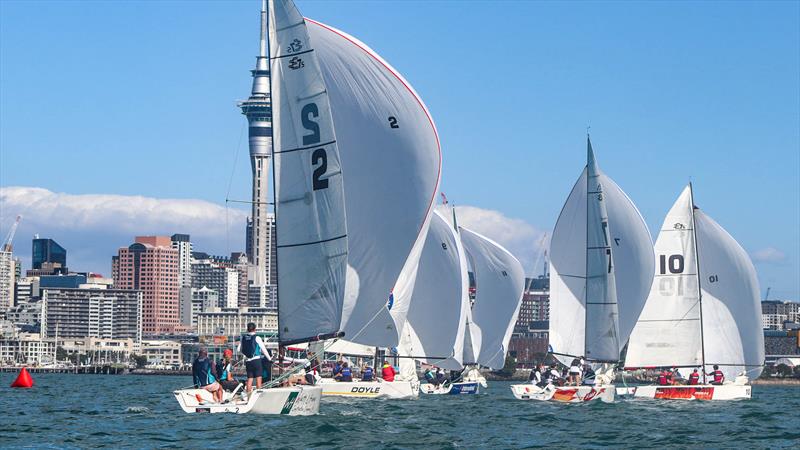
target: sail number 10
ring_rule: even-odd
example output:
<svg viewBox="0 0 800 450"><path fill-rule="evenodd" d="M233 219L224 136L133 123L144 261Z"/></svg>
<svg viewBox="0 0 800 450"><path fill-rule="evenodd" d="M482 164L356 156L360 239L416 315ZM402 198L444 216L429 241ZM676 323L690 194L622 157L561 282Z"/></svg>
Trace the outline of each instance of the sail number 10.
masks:
<svg viewBox="0 0 800 450"><path fill-rule="evenodd" d="M314 119L319 118L319 109L316 103L311 103L304 105L301 111L301 121L303 128L312 133L303 136L302 140L304 146L311 146L320 143L321 137L319 124ZM327 153L325 148L321 147L314 150L311 155L311 165L313 169L312 176L312 187L314 191L328 188L329 183L327 179L322 178L325 174L327 170Z"/></svg>

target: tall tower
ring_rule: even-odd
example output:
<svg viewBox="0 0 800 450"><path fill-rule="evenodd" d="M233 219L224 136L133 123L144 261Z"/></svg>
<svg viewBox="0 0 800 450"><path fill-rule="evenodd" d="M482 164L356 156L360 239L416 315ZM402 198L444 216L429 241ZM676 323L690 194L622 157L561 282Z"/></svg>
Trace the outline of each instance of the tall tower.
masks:
<svg viewBox="0 0 800 450"><path fill-rule="evenodd" d="M270 224L267 218L268 195L268 170L271 156L272 140L272 112L270 90L269 58L267 52L267 11L266 0L262 0L260 42L260 51L257 57L256 68L252 72L253 82L251 95L247 100L239 103L242 112L247 118L249 125L249 145L252 173L252 223L253 228L250 245L253 254L248 254L250 264L254 266L253 275L250 280L254 287L265 287L268 283L267 266L270 235Z"/></svg>

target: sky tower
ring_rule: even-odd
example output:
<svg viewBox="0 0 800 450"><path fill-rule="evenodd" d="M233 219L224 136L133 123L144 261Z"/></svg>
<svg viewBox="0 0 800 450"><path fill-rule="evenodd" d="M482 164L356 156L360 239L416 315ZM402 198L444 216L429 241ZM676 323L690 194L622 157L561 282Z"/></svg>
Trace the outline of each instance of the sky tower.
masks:
<svg viewBox="0 0 800 450"><path fill-rule="evenodd" d="M274 282L267 271L268 250L271 246L268 219L268 174L272 144L272 114L270 86L269 58L267 52L267 1L262 0L261 16L260 47L255 69L251 71L253 79L251 96L246 100L238 104L249 123L249 147L252 172L252 223L253 228L251 246L253 255L247 255L254 272L248 276L254 288L259 287L260 306L264 306L265 298L265 286Z"/></svg>

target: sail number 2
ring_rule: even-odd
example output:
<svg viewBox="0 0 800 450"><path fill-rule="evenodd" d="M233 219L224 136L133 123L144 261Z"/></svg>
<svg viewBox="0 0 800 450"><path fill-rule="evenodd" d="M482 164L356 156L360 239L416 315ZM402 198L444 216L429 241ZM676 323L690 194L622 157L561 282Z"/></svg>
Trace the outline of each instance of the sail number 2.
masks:
<svg viewBox="0 0 800 450"><path fill-rule="evenodd" d="M321 137L319 124L314 119L319 118L319 110L317 104L312 102L304 105L301 111L301 120L303 128L312 133L303 136L303 146L311 146L320 143ZM313 169L312 176L312 187L315 191L327 188L329 184L327 179L322 178L325 174L327 170L327 153L324 147L314 149L311 155L311 165Z"/></svg>

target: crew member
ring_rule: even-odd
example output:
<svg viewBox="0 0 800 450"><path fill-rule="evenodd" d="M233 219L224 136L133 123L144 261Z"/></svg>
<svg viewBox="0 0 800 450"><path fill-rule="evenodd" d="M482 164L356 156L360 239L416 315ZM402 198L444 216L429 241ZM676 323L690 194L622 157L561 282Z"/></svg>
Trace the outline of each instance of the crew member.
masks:
<svg viewBox="0 0 800 450"><path fill-rule="evenodd" d="M337 381L348 382L352 382L352 371L347 362L342 363L341 371L334 377Z"/></svg>
<svg viewBox="0 0 800 450"><path fill-rule="evenodd" d="M374 369L368 364L362 369L361 376L361 381L374 381Z"/></svg>
<svg viewBox="0 0 800 450"><path fill-rule="evenodd" d="M394 381L395 376L396 372L393 367L389 364L388 360L384 362L382 369L382 377L384 381L390 382Z"/></svg>
<svg viewBox="0 0 800 450"><path fill-rule="evenodd" d="M542 380L541 365L537 365L531 372L528 379L530 383L539 386L542 382Z"/></svg>
<svg viewBox="0 0 800 450"><path fill-rule="evenodd" d="M441 385L443 384L445 380L445 376L441 369L437 367L435 376L436 378L436 386Z"/></svg>
<svg viewBox="0 0 800 450"><path fill-rule="evenodd" d="M435 386L436 385L436 381L435 376L431 368L427 368L424 374L424 376L425 380L430 384L434 385Z"/></svg>
<svg viewBox="0 0 800 450"><path fill-rule="evenodd" d="M553 384L559 386L563 386L563 380L557 368L557 364L553 363L550 368L547 378L547 384Z"/></svg>
<svg viewBox="0 0 800 450"><path fill-rule="evenodd" d="M231 392L235 390L240 383L232 377L232 362L233 352L230 348L223 351L223 359L217 367L219 378L219 382L224 390Z"/></svg>
<svg viewBox="0 0 800 450"><path fill-rule="evenodd" d="M697 368L695 368L689 377L688 382L689 385L698 385L699 381L700 375Z"/></svg>
<svg viewBox="0 0 800 450"><path fill-rule="evenodd" d="M196 387L201 388L212 393L213 400L218 403L222 402L222 388L213 374L217 371L214 362L209 359L207 350L204 348L200 348L198 355L193 362L192 369L193 381Z"/></svg>
<svg viewBox="0 0 800 450"><path fill-rule="evenodd" d="M721 385L725 382L725 377L722 371L720 370L718 365L713 365L714 370L711 374L713 378L710 384L715 385Z"/></svg>
<svg viewBox="0 0 800 450"><path fill-rule="evenodd" d="M670 384L668 380L672 377L669 371L665 367L659 374L657 381L657 384L660 385L664 386Z"/></svg>
<svg viewBox="0 0 800 450"><path fill-rule="evenodd" d="M588 363L583 366L583 372L582 377L583 379L582 384L587 385L595 385L595 379L596 375L592 368Z"/></svg>
<svg viewBox="0 0 800 450"><path fill-rule="evenodd" d="M671 370L667 370L666 373L666 384L669 385L674 385L675 383L675 377L677 370L674 366Z"/></svg>
<svg viewBox="0 0 800 450"><path fill-rule="evenodd" d="M569 384L577 386L581 384L581 371L582 373L580 359L576 359L573 360L568 372L569 380Z"/></svg>
<svg viewBox="0 0 800 450"><path fill-rule="evenodd" d="M262 385L263 368L262 359L262 355L267 355L268 360L271 360L269 353L261 337L255 334L256 326L252 322L247 324L247 333L243 334L238 349L246 358L245 364L247 376L246 390L249 395L252 390L253 381L256 380L256 386L259 390Z"/></svg>

